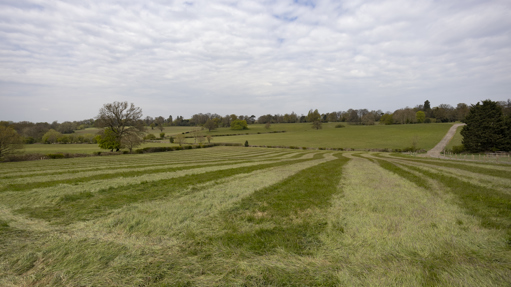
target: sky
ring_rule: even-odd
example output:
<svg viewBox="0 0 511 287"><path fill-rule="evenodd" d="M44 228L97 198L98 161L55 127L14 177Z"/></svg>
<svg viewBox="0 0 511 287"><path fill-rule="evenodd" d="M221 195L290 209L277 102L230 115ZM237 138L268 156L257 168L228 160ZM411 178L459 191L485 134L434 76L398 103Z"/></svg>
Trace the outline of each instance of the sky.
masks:
<svg viewBox="0 0 511 287"><path fill-rule="evenodd" d="M254 115L291 113L306 114L311 109L318 109L322 113L352 109L392 111L408 106L413 107L429 99L432 107L444 104L455 106L459 103L473 104L486 99L501 101L511 98L511 0L364 1L358 0L336 1L291 0L258 1L246 0L242 1L102 0L59 1L53 0L0 0L0 120L42 122L83 120L96 117L103 104L124 100L143 109L144 116L182 116L188 118L197 113L206 113Z"/></svg>

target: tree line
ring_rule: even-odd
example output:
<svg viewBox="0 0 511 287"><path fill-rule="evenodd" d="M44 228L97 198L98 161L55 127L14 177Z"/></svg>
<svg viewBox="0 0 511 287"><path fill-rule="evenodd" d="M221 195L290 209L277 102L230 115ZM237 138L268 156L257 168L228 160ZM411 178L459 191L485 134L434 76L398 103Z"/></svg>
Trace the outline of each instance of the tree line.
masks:
<svg viewBox="0 0 511 287"><path fill-rule="evenodd" d="M189 119L185 119L181 116L155 117L147 116L143 118L141 109L125 102L117 102L104 105L97 117L80 121L58 123L57 121L50 123L42 122L34 123L26 121L16 122L0 121L1 133L0 148L7 146L13 147L19 144L42 143L97 143L104 148L113 149L140 144L139 139L147 128L163 130L167 126L192 126L206 128L210 131L219 127L230 127L234 129L247 129L248 125L257 123L269 125L275 123L312 123L313 128L320 129L321 123L330 122L346 122L352 124L373 125L377 122L387 125L392 124L406 124L465 121L473 109L479 106L479 104L470 106L460 102L455 108L444 103L432 108L430 103L428 99L423 104L417 105L413 108L407 107L390 112L382 112L381 110L351 109L320 114L318 110L310 110L307 115L292 113L256 116L230 114L223 116L213 113L201 113L195 114ZM511 118L511 99L506 101L493 102L495 107L499 110L503 120L505 133L499 138L506 138L507 132L511 127L505 119ZM85 133L77 135L72 134L77 130L81 130L92 127L101 128L98 134ZM0 150L4 155L9 149ZM501 144L498 149L507 146ZM123 119L119 116L127 116ZM118 125L124 120L124 124ZM487 106L487 101L483 101Z"/></svg>

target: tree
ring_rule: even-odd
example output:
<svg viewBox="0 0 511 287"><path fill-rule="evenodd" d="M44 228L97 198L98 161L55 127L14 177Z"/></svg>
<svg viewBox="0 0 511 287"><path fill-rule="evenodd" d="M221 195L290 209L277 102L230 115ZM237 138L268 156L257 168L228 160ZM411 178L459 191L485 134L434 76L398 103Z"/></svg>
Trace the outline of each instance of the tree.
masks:
<svg viewBox="0 0 511 287"><path fill-rule="evenodd" d="M320 121L321 120L321 116L317 109L313 111L312 110L312 109L308 111L307 121L310 122Z"/></svg>
<svg viewBox="0 0 511 287"><path fill-rule="evenodd" d="M161 133L162 131L163 133L164 128L164 124L165 120L162 116L160 116L155 119L155 122L157 126Z"/></svg>
<svg viewBox="0 0 511 287"><path fill-rule="evenodd" d="M173 136L170 136L169 141L170 143L174 143L174 139Z"/></svg>
<svg viewBox="0 0 511 287"><path fill-rule="evenodd" d="M121 147L128 148L131 155L132 152L132 149L142 144L143 140L139 135L133 133L129 133L131 134L128 134L121 139Z"/></svg>
<svg viewBox="0 0 511 287"><path fill-rule="evenodd" d="M193 136L194 140L194 145L195 143L196 145L198 138L202 136L202 133L201 128L197 128L199 127L195 128L189 133Z"/></svg>
<svg viewBox="0 0 511 287"><path fill-rule="evenodd" d="M268 121L265 125L265 129L270 129L271 125L270 121L269 123Z"/></svg>
<svg viewBox="0 0 511 287"><path fill-rule="evenodd" d="M104 130L100 131L96 139L100 148L104 149L108 149L112 151L114 150L114 149L118 151L121 147L121 141L119 141L115 133L109 128L105 128Z"/></svg>
<svg viewBox="0 0 511 287"><path fill-rule="evenodd" d="M387 125L392 125L393 123L393 116L391 114L387 113L383 115L382 115L380 119L380 123Z"/></svg>
<svg viewBox="0 0 511 287"><path fill-rule="evenodd" d="M233 120L232 122L231 120L231 125L230 125L232 130L239 130L248 129L247 122L244 120Z"/></svg>
<svg viewBox="0 0 511 287"><path fill-rule="evenodd" d="M178 134L176 137L175 141L176 139L176 142L180 145L178 146L182 146L182 144L186 143L186 139L184 135L182 134Z"/></svg>
<svg viewBox="0 0 511 287"><path fill-rule="evenodd" d="M210 119L209 119L205 122L204 127L208 129L208 131L209 131L213 130L217 128L217 125L214 120Z"/></svg>
<svg viewBox="0 0 511 287"><path fill-rule="evenodd" d="M509 150L507 135L511 126L506 126L505 120L503 116L501 107L497 103L490 100L484 100L481 105L478 101L477 105L472 105L468 114L465 119L466 124L461 131L463 138L462 142L466 150L473 152L478 152L504 150Z"/></svg>
<svg viewBox="0 0 511 287"><path fill-rule="evenodd" d="M23 140L13 128L0 125L0 159L3 159L7 155L14 153L17 150L23 148Z"/></svg>
<svg viewBox="0 0 511 287"><path fill-rule="evenodd" d="M142 117L142 112L141 108L137 107L136 108L132 102L129 106L127 102L116 102L112 103L106 104L100 110L97 117L96 126L105 128L115 139L119 147L123 138L129 136L136 135L140 137L145 130L144 123L141 119Z"/></svg>
<svg viewBox="0 0 511 287"><path fill-rule="evenodd" d="M206 138L209 144L211 142L212 136L211 135L207 135Z"/></svg>
<svg viewBox="0 0 511 287"><path fill-rule="evenodd" d="M312 124L312 126L314 129L318 129L316 130L322 129L322 122L318 120L316 122L315 120Z"/></svg>
<svg viewBox="0 0 511 287"><path fill-rule="evenodd" d="M417 122L422 123L424 123L425 119L425 117L426 117L424 112L422 111L417 111L416 114L416 118Z"/></svg>
<svg viewBox="0 0 511 287"><path fill-rule="evenodd" d="M361 123L364 125L374 125L375 123L375 117L373 113L367 113L361 117Z"/></svg>
<svg viewBox="0 0 511 287"><path fill-rule="evenodd" d="M43 143L56 143L59 137L63 136L62 135L61 133L53 129L51 129L43 135L42 139Z"/></svg>

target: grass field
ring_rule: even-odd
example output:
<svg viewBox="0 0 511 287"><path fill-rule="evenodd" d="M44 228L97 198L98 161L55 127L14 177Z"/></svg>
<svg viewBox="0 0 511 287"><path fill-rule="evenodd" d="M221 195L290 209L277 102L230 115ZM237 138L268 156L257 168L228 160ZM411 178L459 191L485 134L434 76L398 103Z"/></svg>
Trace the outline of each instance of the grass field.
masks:
<svg viewBox="0 0 511 287"><path fill-rule="evenodd" d="M461 135L461 130L463 129L462 125L461 127L458 127L454 136L451 140L446 147L446 149L452 149L453 146L457 146L462 145L462 142L463 138Z"/></svg>
<svg viewBox="0 0 511 287"><path fill-rule="evenodd" d="M385 153L346 152L230 147L216 147L161 153L65 159L0 164L0 286L355 286L510 286L511 280L511 166L409 157Z"/></svg>
<svg viewBox="0 0 511 287"><path fill-rule="evenodd" d="M322 130L313 130L311 124L278 124L272 125L272 130L286 130L286 133L268 134L256 134L239 136L214 138L215 141L240 143L247 141L253 145L267 145L319 147L367 149L403 149L411 146L414 137L418 137L418 147L428 150L434 147L446 134L452 123L440 124L393 125L376 125L372 126L352 125L348 125L344 128L335 128L336 123L323 124ZM258 125L251 125L250 128Z"/></svg>
<svg viewBox="0 0 511 287"><path fill-rule="evenodd" d="M390 125L376 125L372 126L350 125L343 123L346 127L342 128L334 128L338 123L331 123L323 124L322 130L313 130L311 124L305 123L298 124L273 124L270 129L265 129L263 125L255 124L249 126L249 130L232 130L228 128L220 128L211 132L204 130L202 135L212 135L212 143L235 143L244 144L246 140L251 145L292 146L318 148L371 149L403 149L411 146L414 138L418 138L418 147L427 150L435 146L446 134L452 123L440 124ZM91 153L102 150L95 144L82 144L48 145L34 144L25 146L25 153L39 153L43 154L60 152L71 153ZM166 137L184 132L190 131L193 127L165 127ZM140 147L161 146L167 146L171 145L166 138L159 143L145 143ZM84 129L76 133L96 133L97 129ZM159 136L160 130L149 130L148 132ZM235 136L218 136L226 134L240 134ZM284 133L271 133L274 131L287 131ZM194 139L188 138L187 142L192 143Z"/></svg>

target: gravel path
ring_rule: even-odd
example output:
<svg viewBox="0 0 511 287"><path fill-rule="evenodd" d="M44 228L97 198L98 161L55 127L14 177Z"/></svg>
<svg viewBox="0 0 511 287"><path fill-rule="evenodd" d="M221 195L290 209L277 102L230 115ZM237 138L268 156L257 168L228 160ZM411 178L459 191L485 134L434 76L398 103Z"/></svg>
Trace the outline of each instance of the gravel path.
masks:
<svg viewBox="0 0 511 287"><path fill-rule="evenodd" d="M455 134L456 133L456 129L460 126L464 126L466 124L454 124L449 130L442 140L432 149L427 152L427 156L432 157L439 158L443 158L443 156L441 156L441 153Z"/></svg>

